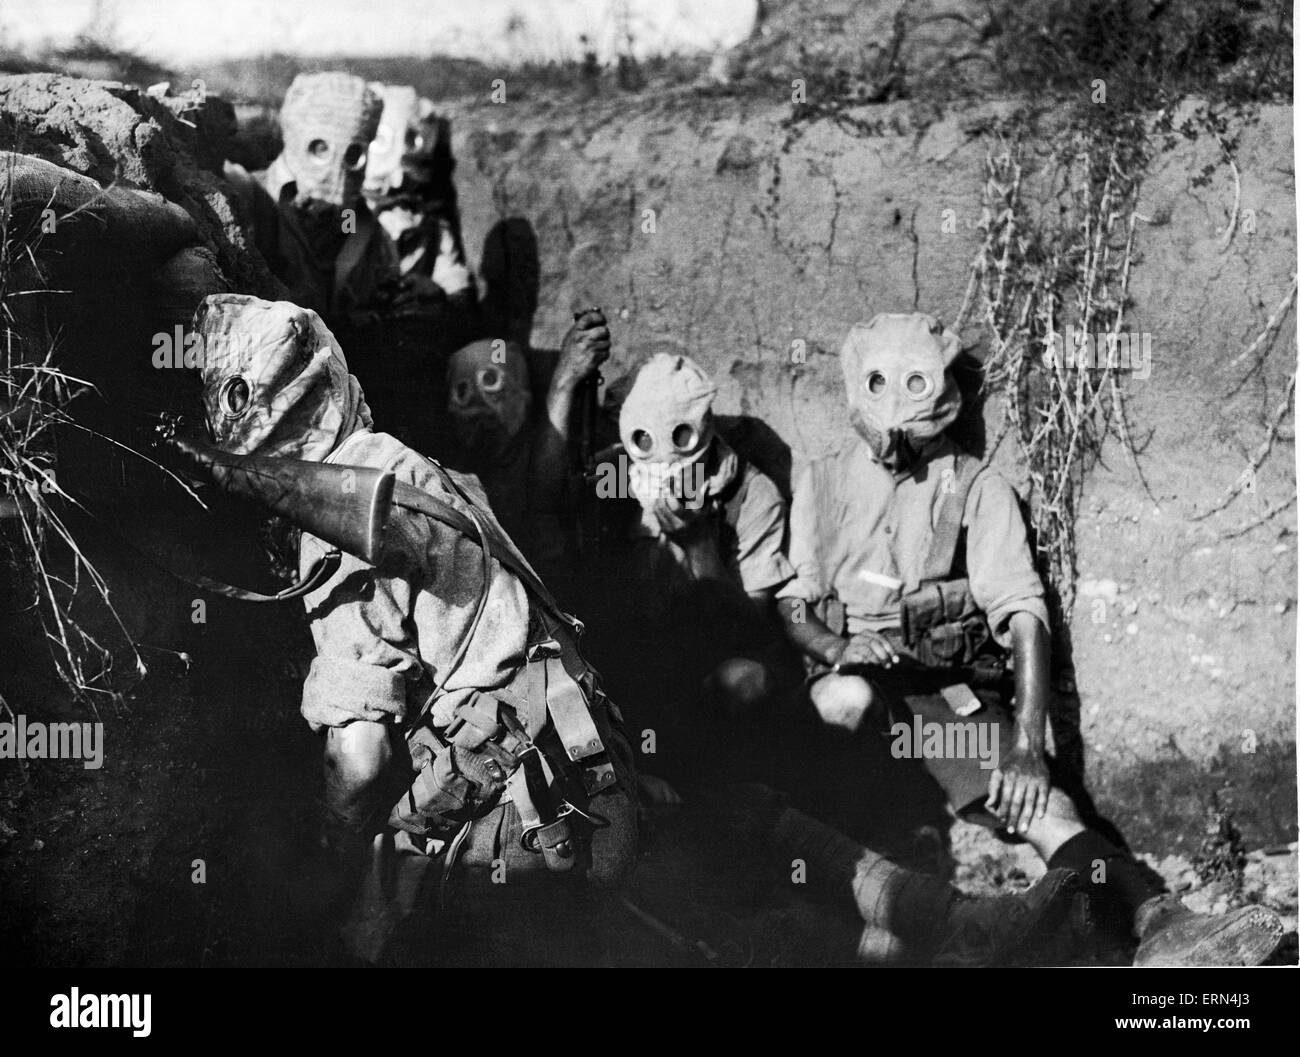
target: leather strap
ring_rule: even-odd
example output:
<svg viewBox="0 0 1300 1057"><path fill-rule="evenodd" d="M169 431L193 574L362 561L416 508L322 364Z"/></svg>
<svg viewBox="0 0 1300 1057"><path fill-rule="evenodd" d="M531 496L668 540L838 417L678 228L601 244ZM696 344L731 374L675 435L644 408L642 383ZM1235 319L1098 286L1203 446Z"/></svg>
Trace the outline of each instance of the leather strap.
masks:
<svg viewBox="0 0 1300 1057"><path fill-rule="evenodd" d="M353 210L358 220L357 229L346 238L335 262L333 276L331 301L340 295L352 274L363 259L378 226L378 222L368 210Z"/></svg>
<svg viewBox="0 0 1300 1057"><path fill-rule="evenodd" d="M578 633L584 629L581 622L563 610L526 560L508 540L485 518L477 528L467 515L443 500L409 484L400 481L395 483L393 498L394 504L423 514L456 530L466 537L486 545L490 555L521 581L529 592L549 610L552 615ZM430 464L437 470L446 488L454 492L471 508L478 509L475 500L466 494L442 468L430 460Z"/></svg>
<svg viewBox="0 0 1300 1057"><path fill-rule="evenodd" d="M937 523L932 536L929 550L922 565L921 584L945 580L951 576L961 530L966 501L973 481L982 468L981 460L959 451L954 458L955 480L951 491L941 486L939 493L939 506Z"/></svg>

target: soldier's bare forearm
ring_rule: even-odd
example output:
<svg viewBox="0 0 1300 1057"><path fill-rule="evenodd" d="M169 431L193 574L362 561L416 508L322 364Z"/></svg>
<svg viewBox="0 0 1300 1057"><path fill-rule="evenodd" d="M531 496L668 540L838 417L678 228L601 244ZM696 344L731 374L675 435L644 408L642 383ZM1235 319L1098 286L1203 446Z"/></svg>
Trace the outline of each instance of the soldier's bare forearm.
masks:
<svg viewBox="0 0 1300 1057"><path fill-rule="evenodd" d="M1016 746L1038 753L1045 751L1047 707L1049 698L1050 660L1050 637L1047 629L1038 618L1026 612L1020 612L1013 615L1010 623L1015 672L1016 696Z"/></svg>
<svg viewBox="0 0 1300 1057"><path fill-rule="evenodd" d="M567 444L571 429L571 420L577 385L561 378L557 378L549 390L546 403L548 420L552 431L562 444Z"/></svg>
<svg viewBox="0 0 1300 1057"><path fill-rule="evenodd" d="M843 640L836 635L814 614L810 612L808 604L801 599L778 599L777 608L787 635L792 643L804 654L822 663L834 664Z"/></svg>
<svg viewBox="0 0 1300 1057"><path fill-rule="evenodd" d="M564 508L571 472L571 463L566 436L559 434L548 420L537 425L531 461L530 505L539 513L554 513Z"/></svg>

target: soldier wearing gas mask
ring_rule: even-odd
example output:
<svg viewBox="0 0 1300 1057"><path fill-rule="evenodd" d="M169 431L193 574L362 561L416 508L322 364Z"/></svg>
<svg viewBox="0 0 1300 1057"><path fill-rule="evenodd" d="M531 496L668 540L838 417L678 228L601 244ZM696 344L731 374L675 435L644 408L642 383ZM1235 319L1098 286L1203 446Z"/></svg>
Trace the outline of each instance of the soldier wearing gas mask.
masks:
<svg viewBox="0 0 1300 1057"><path fill-rule="evenodd" d="M227 163L226 174L237 189L256 244L275 274L285 282L294 303L315 310L334 327L363 323L390 307L400 273L396 248L368 207L362 194L370 147L378 129L383 101L361 78L341 72L299 74L288 89L279 114L284 148L265 171L250 177L237 166Z"/></svg>
<svg viewBox="0 0 1300 1057"><path fill-rule="evenodd" d="M369 151L363 191L368 205L398 250L400 274L430 280L438 295L460 306L463 312L472 313L476 298L473 280L465 260L453 173L455 164L450 147L450 122L436 113L430 100L418 97L413 87L375 83L370 86L382 96L383 109L377 133Z"/></svg>
<svg viewBox="0 0 1300 1057"><path fill-rule="evenodd" d="M628 491L639 506L620 557L623 570L611 584L611 627L637 629L612 646L620 660L607 666L639 707L638 718L659 734L654 766L673 785L697 782L703 773L716 782L725 761L750 756L746 735L774 698L784 670L791 668L774 609L774 591L794 574L784 554L786 503L773 482L732 448L718 431L712 408L718 388L700 365L685 355L659 353L640 366L619 410L618 424ZM657 800L661 792L643 784L643 790Z"/></svg>
<svg viewBox="0 0 1300 1057"><path fill-rule="evenodd" d="M788 550L797 575L778 590L779 605L790 639L812 662L811 702L826 723L870 739L902 729L968 729L993 754L926 752L918 744L901 756L920 759L959 816L1028 842L1050 867L1072 869L1089 882L1094 914L1107 940L1136 952L1137 964L1254 964L1267 959L1282 936L1280 920L1263 907L1246 907L1218 917L1194 915L1128 853L1083 822L1072 799L1056 785L1046 743L1050 658L1048 614L1016 495L1005 479L963 450L945 431L958 415L962 400L950 368L959 351L958 337L930 315L885 313L852 328L840 353L850 413L857 436L835 453L813 460L795 484Z"/></svg>
<svg viewBox="0 0 1300 1057"><path fill-rule="evenodd" d="M302 714L324 742L323 835L330 871L346 892L361 887L343 932L349 953L369 963L388 959L472 961L485 955L509 961L547 960L540 915L590 914L599 887L618 883L632 868L635 841L634 778L620 717L577 649L578 622L562 611L496 520L476 480L447 469L373 428L364 395L333 336L315 313L290 304L237 295L208 296L194 319L204 349L203 400L210 437L244 488L303 528L299 549L304 601L317 651L302 691ZM420 947L418 922L444 904L428 951ZM369 563L355 552L358 535L383 541L383 554ZM405 503L377 533L375 518L387 510L386 493ZM241 473L239 458L268 457L266 468ZM371 500L357 501L372 477L379 482ZM230 488L230 471L216 480Z"/></svg>
<svg viewBox="0 0 1300 1057"><path fill-rule="evenodd" d="M541 407L535 406L528 357L523 347L503 339L485 339L473 342L451 355L447 368L448 414L452 436L450 463L479 477L498 519L543 575L561 585L573 574L569 560L572 550L564 516L572 506L580 475L571 444L576 394L610 355L610 333L603 314L593 309L580 315L566 334Z"/></svg>

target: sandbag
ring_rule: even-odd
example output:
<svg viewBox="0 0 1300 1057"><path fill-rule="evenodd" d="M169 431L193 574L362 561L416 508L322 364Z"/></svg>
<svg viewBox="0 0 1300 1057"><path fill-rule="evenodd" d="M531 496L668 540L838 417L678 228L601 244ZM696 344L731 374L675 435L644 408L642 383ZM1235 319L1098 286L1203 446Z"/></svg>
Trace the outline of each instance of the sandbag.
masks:
<svg viewBox="0 0 1300 1057"><path fill-rule="evenodd" d="M10 152L0 153L0 201L12 201L12 215L21 223L34 225L47 237L68 234L75 240L106 240L119 253L162 261L199 239L195 222L185 210L156 193L115 186L104 188L90 178L37 157ZM52 209L52 225L46 224L45 209Z"/></svg>

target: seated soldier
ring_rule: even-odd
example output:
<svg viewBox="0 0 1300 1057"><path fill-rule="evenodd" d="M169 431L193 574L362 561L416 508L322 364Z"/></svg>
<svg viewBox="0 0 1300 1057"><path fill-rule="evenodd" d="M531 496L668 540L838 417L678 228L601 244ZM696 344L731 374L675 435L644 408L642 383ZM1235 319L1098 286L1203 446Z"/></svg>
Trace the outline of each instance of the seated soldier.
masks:
<svg viewBox="0 0 1300 1057"><path fill-rule="evenodd" d="M482 339L454 352L448 363L448 414L452 433L449 463L478 477L500 522L545 579L555 580L561 592L569 574L570 549L562 521L572 502L578 472L570 441L576 393L610 355L610 333L603 314L595 310L583 313L565 335L541 414L534 407L527 354L517 344L501 339Z"/></svg>
<svg viewBox="0 0 1300 1057"><path fill-rule="evenodd" d="M910 750L898 754L921 758L959 816L1027 840L1049 866L1073 869L1088 881L1097 916L1123 945L1137 939L1137 964L1256 964L1268 958L1283 935L1279 919L1264 907L1244 907L1222 916L1195 915L1129 854L1083 823L1074 802L1054 783L1045 741L1050 655L1048 616L1015 493L1006 481L963 450L944 432L958 414L961 398L949 369L959 349L958 338L929 315L880 315L852 329L840 354L856 437L835 453L812 461L795 486L790 525L790 556L798 575L779 590L779 607L791 640L817 667L811 700L826 723L856 731L873 705L910 729L979 731L978 743L999 749L989 770L975 753ZM1014 670L1013 695L1003 677L1007 652ZM829 615L843 616L843 626L828 627Z"/></svg>
<svg viewBox="0 0 1300 1057"><path fill-rule="evenodd" d="M332 327L362 323L400 299L398 255L392 242L367 206L362 193L368 153L379 123L383 100L361 78L342 72L299 74L290 85L279 114L284 148L265 171L250 175L235 163L226 163L225 174L235 188L254 242L274 274L287 285L292 302L317 311Z"/></svg>
<svg viewBox="0 0 1300 1057"><path fill-rule="evenodd" d="M712 406L717 389L705 371L687 356L661 353L646 361L637 372L619 412L619 435L630 462L627 489L641 506L624 558L627 570L613 587L634 612L625 612L617 623L639 629L621 654L617 675L625 684L630 706L649 727L656 729L660 770L675 781L716 780L721 758L754 760L746 743L774 696L781 675L794 672L775 612L775 590L794 574L785 554L786 504L773 481L737 453L717 431ZM713 760L707 778L697 772L704 758ZM598 466L597 496L614 489L602 488Z"/></svg>

